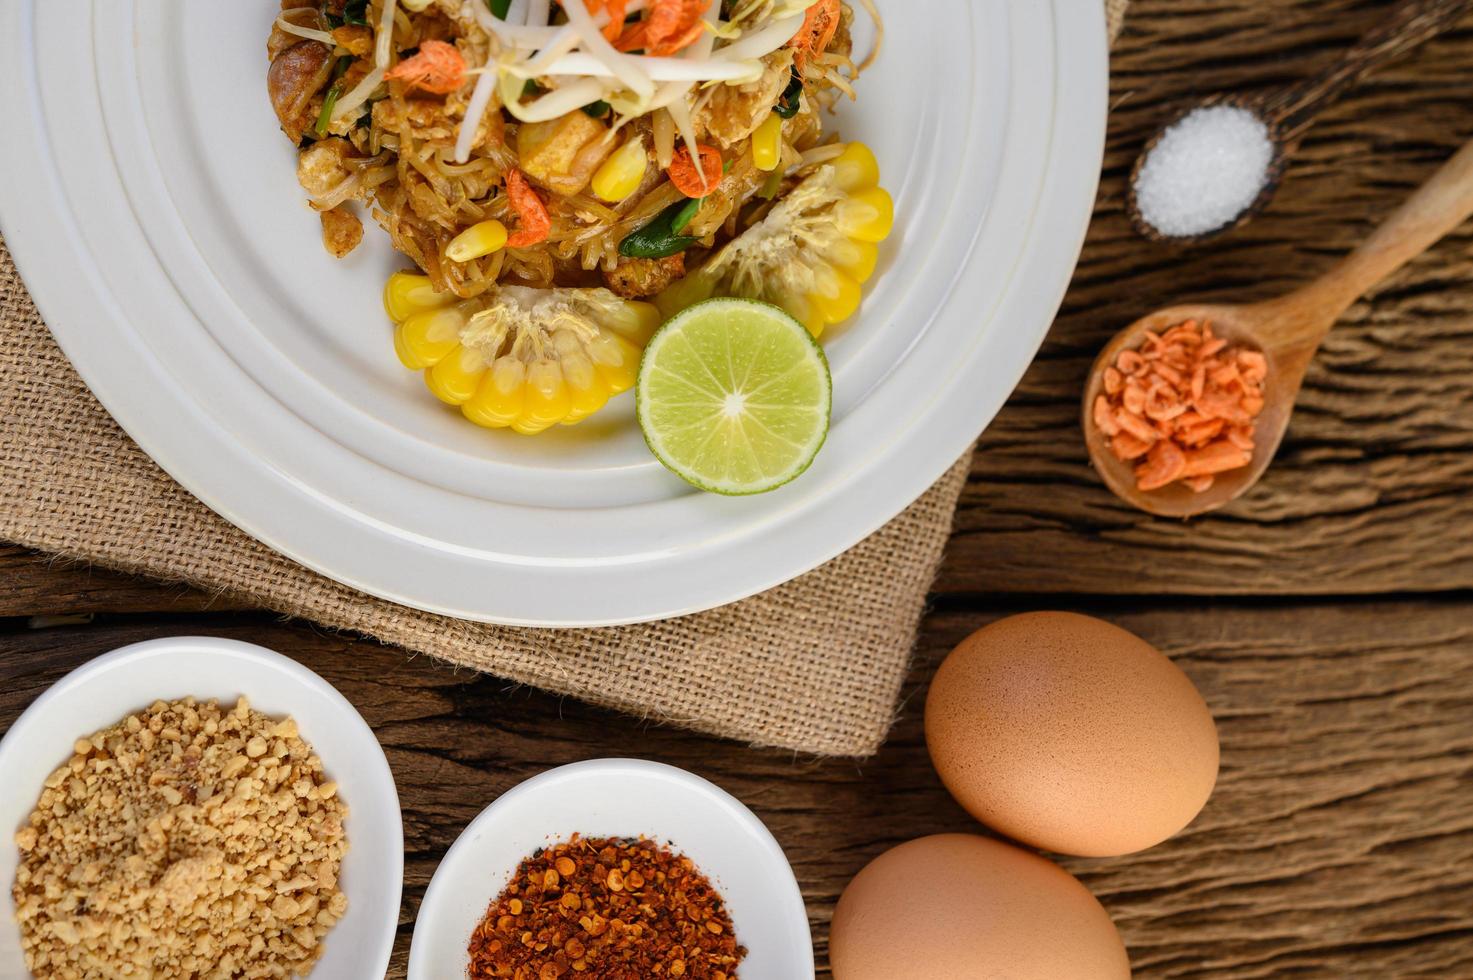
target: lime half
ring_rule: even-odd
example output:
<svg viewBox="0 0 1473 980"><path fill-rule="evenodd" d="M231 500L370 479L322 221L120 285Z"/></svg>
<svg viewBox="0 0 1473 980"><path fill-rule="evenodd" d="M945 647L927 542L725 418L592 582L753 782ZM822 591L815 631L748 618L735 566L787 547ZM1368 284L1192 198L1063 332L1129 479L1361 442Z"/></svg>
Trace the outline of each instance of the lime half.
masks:
<svg viewBox="0 0 1473 980"><path fill-rule="evenodd" d="M768 492L793 480L809 467L826 438L831 414L832 386L828 365L821 348L801 323L776 306L743 299L713 299L693 306L676 315L657 332L646 348L637 384L638 419L649 447L665 466L698 488L728 496Z"/></svg>

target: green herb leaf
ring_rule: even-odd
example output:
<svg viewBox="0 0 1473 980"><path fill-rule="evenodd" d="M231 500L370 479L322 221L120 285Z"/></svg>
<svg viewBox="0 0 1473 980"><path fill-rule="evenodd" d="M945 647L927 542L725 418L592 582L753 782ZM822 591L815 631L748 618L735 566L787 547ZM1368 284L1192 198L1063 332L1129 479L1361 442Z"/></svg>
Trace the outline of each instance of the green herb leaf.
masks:
<svg viewBox="0 0 1473 980"><path fill-rule="evenodd" d="M582 107L582 111L589 116L596 119L602 118L608 114L611 109L610 104L603 100L598 100Z"/></svg>
<svg viewBox="0 0 1473 980"><path fill-rule="evenodd" d="M804 88L802 79L795 66L792 73L791 81L780 97L774 108L775 112L783 119L790 119L797 115L801 108L801 99Z"/></svg>
<svg viewBox="0 0 1473 980"><path fill-rule="evenodd" d="M701 201L693 199L675 204L661 212L653 221L632 233L621 242L619 251L624 257L654 259L665 258L681 252L698 242L699 238L680 234L689 224L699 209Z"/></svg>
<svg viewBox="0 0 1473 980"><path fill-rule="evenodd" d="M487 0L487 4L493 15L501 19L505 20L509 11L511 0Z"/></svg>
<svg viewBox="0 0 1473 980"><path fill-rule="evenodd" d="M688 199L676 213L671 223L672 231L678 234L684 232L687 227L697 214L702 203L701 199Z"/></svg>
<svg viewBox="0 0 1473 980"><path fill-rule="evenodd" d="M320 138L325 136L334 110L337 102L343 93L342 78L353 61L352 55L338 58L333 70L333 83L324 97L323 104L312 131Z"/></svg>

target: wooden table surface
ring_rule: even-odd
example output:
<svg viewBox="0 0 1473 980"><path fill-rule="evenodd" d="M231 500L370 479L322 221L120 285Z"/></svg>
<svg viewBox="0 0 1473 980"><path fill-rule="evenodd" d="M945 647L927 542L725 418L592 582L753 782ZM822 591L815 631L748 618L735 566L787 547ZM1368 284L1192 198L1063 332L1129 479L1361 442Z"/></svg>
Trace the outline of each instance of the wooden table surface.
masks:
<svg viewBox="0 0 1473 980"><path fill-rule="evenodd" d="M1076 424L1077 394L1092 354L1118 325L1178 297L1254 298L1282 290L1320 270L1359 239L1473 133L1473 21L1365 85L1319 120L1270 214L1214 247L1180 254L1137 240L1121 214L1125 174L1142 141L1182 98L1287 82L1318 69L1395 5L1367 0L1138 0L1116 52L1112 126L1099 207L1075 284L1044 352L980 447L894 736L872 761L808 761L666 729L463 672L215 597L63 564L0 546L0 730L62 673L122 643L179 633L230 636L275 647L318 670L343 691L378 731L400 785L408 850L404 908L391 976L402 977L414 911L436 863L465 823L514 783L556 764L619 753L666 761L709 777L751 805L785 845L808 902L822 975L826 976L827 923L842 886L875 854L911 836L978 829L942 790L926 759L918 710L933 667L965 634L1009 612L1054 607L1097 613L1143 635L1176 659L1199 685L1218 718L1224 748L1221 782L1205 813L1181 836L1142 855L1114 860L1065 860L1115 916L1139 977L1473 977L1473 226L1463 230L1351 311L1318 360L1281 459L1257 492L1225 513L1190 525L1147 519L1120 507L1089 472Z"/></svg>

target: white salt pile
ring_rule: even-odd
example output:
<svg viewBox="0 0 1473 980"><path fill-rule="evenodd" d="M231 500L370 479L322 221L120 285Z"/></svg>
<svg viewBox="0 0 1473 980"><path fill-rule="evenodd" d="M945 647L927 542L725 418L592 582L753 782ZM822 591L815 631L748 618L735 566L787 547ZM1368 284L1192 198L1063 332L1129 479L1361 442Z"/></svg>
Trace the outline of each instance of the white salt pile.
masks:
<svg viewBox="0 0 1473 980"><path fill-rule="evenodd" d="M1148 156L1139 173L1134 187L1138 209L1144 221L1166 237L1183 237L1209 233L1230 224L1254 202L1266 184L1275 149L1267 126L1255 113L1239 107L1222 105L1194 110L1166 131Z"/></svg>

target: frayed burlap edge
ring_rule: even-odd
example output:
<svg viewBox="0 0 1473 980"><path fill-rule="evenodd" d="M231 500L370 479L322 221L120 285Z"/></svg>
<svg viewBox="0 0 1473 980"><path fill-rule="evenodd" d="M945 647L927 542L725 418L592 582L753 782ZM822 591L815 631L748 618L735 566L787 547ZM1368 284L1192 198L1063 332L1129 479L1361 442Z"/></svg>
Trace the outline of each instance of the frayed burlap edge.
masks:
<svg viewBox="0 0 1473 980"><path fill-rule="evenodd" d="M382 602L317 575L258 543L207 509L154 464L97 403L50 336L0 243L0 537L37 550L242 598L260 606L644 717L756 744L815 754L864 755L874 752L886 734L924 602L946 539L967 466L959 462L941 483L880 532L815 572L754 598L720 609L666 622L622 628L573 630L514 629L459 621Z"/></svg>

